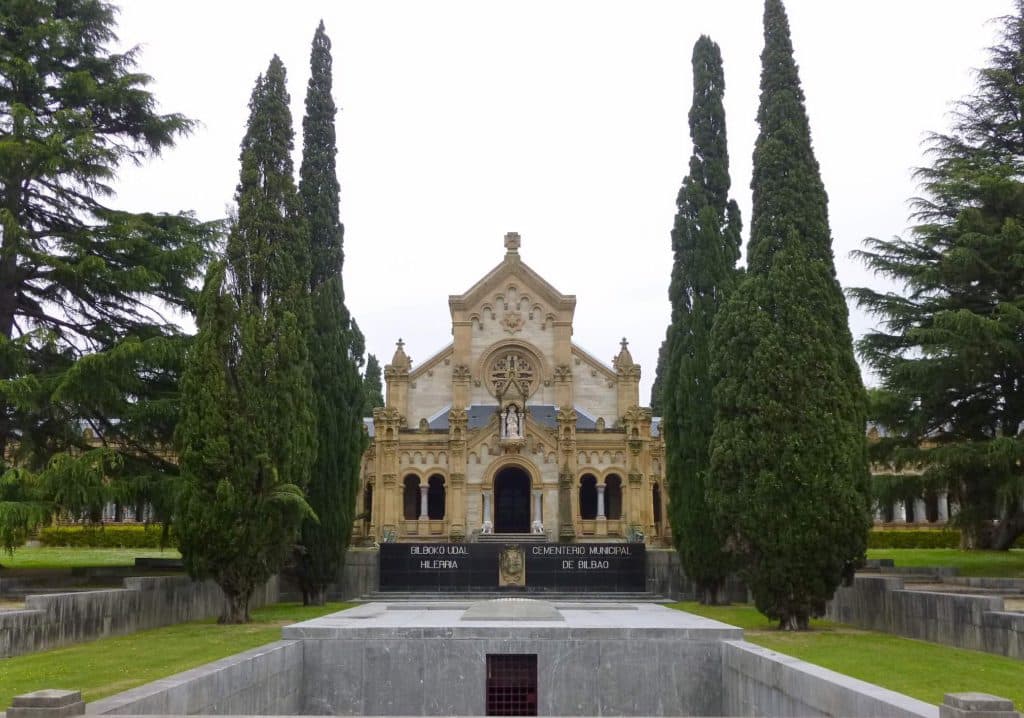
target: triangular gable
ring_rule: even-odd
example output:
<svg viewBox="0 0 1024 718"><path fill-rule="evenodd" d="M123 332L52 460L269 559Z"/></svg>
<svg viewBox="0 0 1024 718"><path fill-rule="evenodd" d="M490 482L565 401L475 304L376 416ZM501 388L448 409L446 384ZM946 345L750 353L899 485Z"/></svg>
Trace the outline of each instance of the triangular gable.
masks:
<svg viewBox="0 0 1024 718"><path fill-rule="evenodd" d="M580 359L589 366L605 375L608 380L617 380L617 373L610 367L577 345L572 343L571 348L573 355Z"/></svg>
<svg viewBox="0 0 1024 718"><path fill-rule="evenodd" d="M453 353L454 344L450 343L431 356L425 361L421 363L409 373L410 379L414 380L425 372L434 368L441 363L443 359L450 357Z"/></svg>
<svg viewBox="0 0 1024 718"><path fill-rule="evenodd" d="M510 279L518 279L522 286L520 291L529 291L546 301L553 310L562 310L573 311L576 303L576 296L562 294L535 271L519 259L517 254L508 253L504 260L477 282L463 295L449 295L449 305L452 312L471 309L479 302L493 298L493 293L503 291Z"/></svg>

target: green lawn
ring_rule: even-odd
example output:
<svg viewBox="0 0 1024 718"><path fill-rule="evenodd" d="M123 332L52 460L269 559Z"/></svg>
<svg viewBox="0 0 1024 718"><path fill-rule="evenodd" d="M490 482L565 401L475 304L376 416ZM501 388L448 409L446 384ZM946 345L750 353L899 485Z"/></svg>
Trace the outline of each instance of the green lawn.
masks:
<svg viewBox="0 0 1024 718"><path fill-rule="evenodd" d="M254 623L234 627L217 625L213 620L183 624L140 632L122 637L108 638L64 648L0 660L0 712L9 705L13 696L44 688L82 690L85 701L93 701L169 675L175 674L279 639L283 625L337 611L355 605L348 603L332 603L322 607L304 607L298 604L279 604L252 612Z"/></svg>
<svg viewBox="0 0 1024 718"><path fill-rule="evenodd" d="M4 552L0 552L0 567L9 568L63 568L87 566L132 566L136 557L180 558L180 553L175 549L119 549L107 548L101 549L57 547L23 547L15 550L13 556Z"/></svg>
<svg viewBox="0 0 1024 718"><path fill-rule="evenodd" d="M824 621L812 621L813 630L806 632L781 632L774 629L774 625L749 605L710 607L688 602L671 605L676 608L744 628L746 639L750 642L934 704L940 704L946 692L984 692L1012 699L1019 711L1024 707L1024 661L864 630Z"/></svg>
<svg viewBox="0 0 1024 718"><path fill-rule="evenodd" d="M893 559L897 567L933 566L956 566L962 576L1011 577L1024 578L1024 549L1013 549L1009 551L964 551L956 549L868 549L868 559Z"/></svg>

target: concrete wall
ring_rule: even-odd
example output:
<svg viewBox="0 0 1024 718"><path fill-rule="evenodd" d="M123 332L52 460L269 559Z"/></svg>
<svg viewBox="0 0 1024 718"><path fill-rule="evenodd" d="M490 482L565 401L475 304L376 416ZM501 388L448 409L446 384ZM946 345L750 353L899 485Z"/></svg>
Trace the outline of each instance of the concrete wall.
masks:
<svg viewBox="0 0 1024 718"><path fill-rule="evenodd" d="M292 715L298 713L301 703L302 648L296 641L279 641L151 683L87 705L87 713L98 715L204 714L209 715Z"/></svg>
<svg viewBox="0 0 1024 718"><path fill-rule="evenodd" d="M350 548L346 555L345 563L338 581L330 588L328 593L330 600L351 600L377 591L379 584L379 565L378 561L379 551L375 549L363 548Z"/></svg>
<svg viewBox="0 0 1024 718"><path fill-rule="evenodd" d="M856 576L851 587L841 587L828 605L826 615L829 619L865 628L948 645L1024 659L1024 613L1005 612L1003 599L999 597L906 590L902 577Z"/></svg>
<svg viewBox="0 0 1024 718"><path fill-rule="evenodd" d="M695 585L682 571L678 554L674 549L666 549L648 548L646 554L647 591L677 601L692 601L698 599ZM748 599L746 586L737 578L731 578L726 581L723 599L731 603L745 603Z"/></svg>
<svg viewBox="0 0 1024 718"><path fill-rule="evenodd" d="M604 639L557 629L484 627L476 635L453 638L449 628L411 628L371 633L349 640L304 640L303 715L369 716L485 716L486 654L536 654L538 658L538 715L569 716L628 715L636 716L723 715L720 702L721 665L717 641L683 641L651 632L622 637L622 632L610 627Z"/></svg>
<svg viewBox="0 0 1024 718"><path fill-rule="evenodd" d="M683 575L677 553L670 549L647 548L646 556L647 591L674 600L697 600L695 588L692 582ZM378 553L377 549L349 548L340 579L329 589L329 599L334 600L351 600L377 591L379 583L378 564ZM746 588L738 579L730 579L726 585L725 594L729 602L745 602L747 598ZM283 595L283 600L298 600L302 597L295 587L289 586L287 593Z"/></svg>
<svg viewBox="0 0 1024 718"><path fill-rule="evenodd" d="M194 582L183 576L139 577L123 579L124 588L27 596L24 610L0 612L0 658L9 657L59 647L64 645L220 615L223 607L223 594L214 582ZM276 577L253 596L252 607L276 602L278 598L278 583Z"/></svg>
<svg viewBox="0 0 1024 718"><path fill-rule="evenodd" d="M723 641L722 646L722 715L737 716L872 716L880 718L938 718L938 707L908 697L742 641Z"/></svg>

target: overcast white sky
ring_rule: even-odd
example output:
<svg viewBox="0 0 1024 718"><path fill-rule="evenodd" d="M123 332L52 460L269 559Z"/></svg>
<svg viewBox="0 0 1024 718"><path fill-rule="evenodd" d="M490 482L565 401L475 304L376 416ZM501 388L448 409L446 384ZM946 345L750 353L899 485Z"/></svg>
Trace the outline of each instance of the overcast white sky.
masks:
<svg viewBox="0 0 1024 718"><path fill-rule="evenodd" d="M670 228L691 148L687 123L691 94L691 47L702 32L723 48L733 190L749 227L751 155L756 132L762 3L758 0L627 2L521 0L517 2L325 1L258 2L121 0L119 34L123 43L143 46L140 69L156 78L153 88L164 111L180 111L203 122L199 130L162 158L121 174L119 202L125 208L154 211L194 210L205 220L224 216L239 176L237 158L253 82L276 52L288 68L298 153L310 42L321 17L333 42L346 260L344 271L348 305L366 335L368 348L386 364L400 335L414 360L423 361L451 340L447 295L463 292L502 258L505 231L520 232L523 259L561 291L577 295L574 341L609 362L624 335L643 370L640 399L646 403L669 313ZM837 270L844 287L880 283L847 256L867 236L892 236L909 226L907 200L916 192L909 170L923 163L921 140L928 130L946 130L951 103L973 89L972 68L982 66L995 29L987 20L1012 11L1010 0L861 0L855 3L786 1L816 149L829 197ZM871 326L871 319L851 308L855 336Z"/></svg>

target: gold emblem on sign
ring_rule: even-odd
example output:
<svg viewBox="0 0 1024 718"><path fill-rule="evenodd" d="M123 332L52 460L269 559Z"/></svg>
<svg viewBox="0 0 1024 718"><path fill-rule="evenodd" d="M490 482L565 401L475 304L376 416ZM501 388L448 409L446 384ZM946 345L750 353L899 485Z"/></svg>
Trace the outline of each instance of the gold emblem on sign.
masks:
<svg viewBox="0 0 1024 718"><path fill-rule="evenodd" d="M499 556L499 587L525 587L525 558L522 549L517 546L507 546Z"/></svg>

